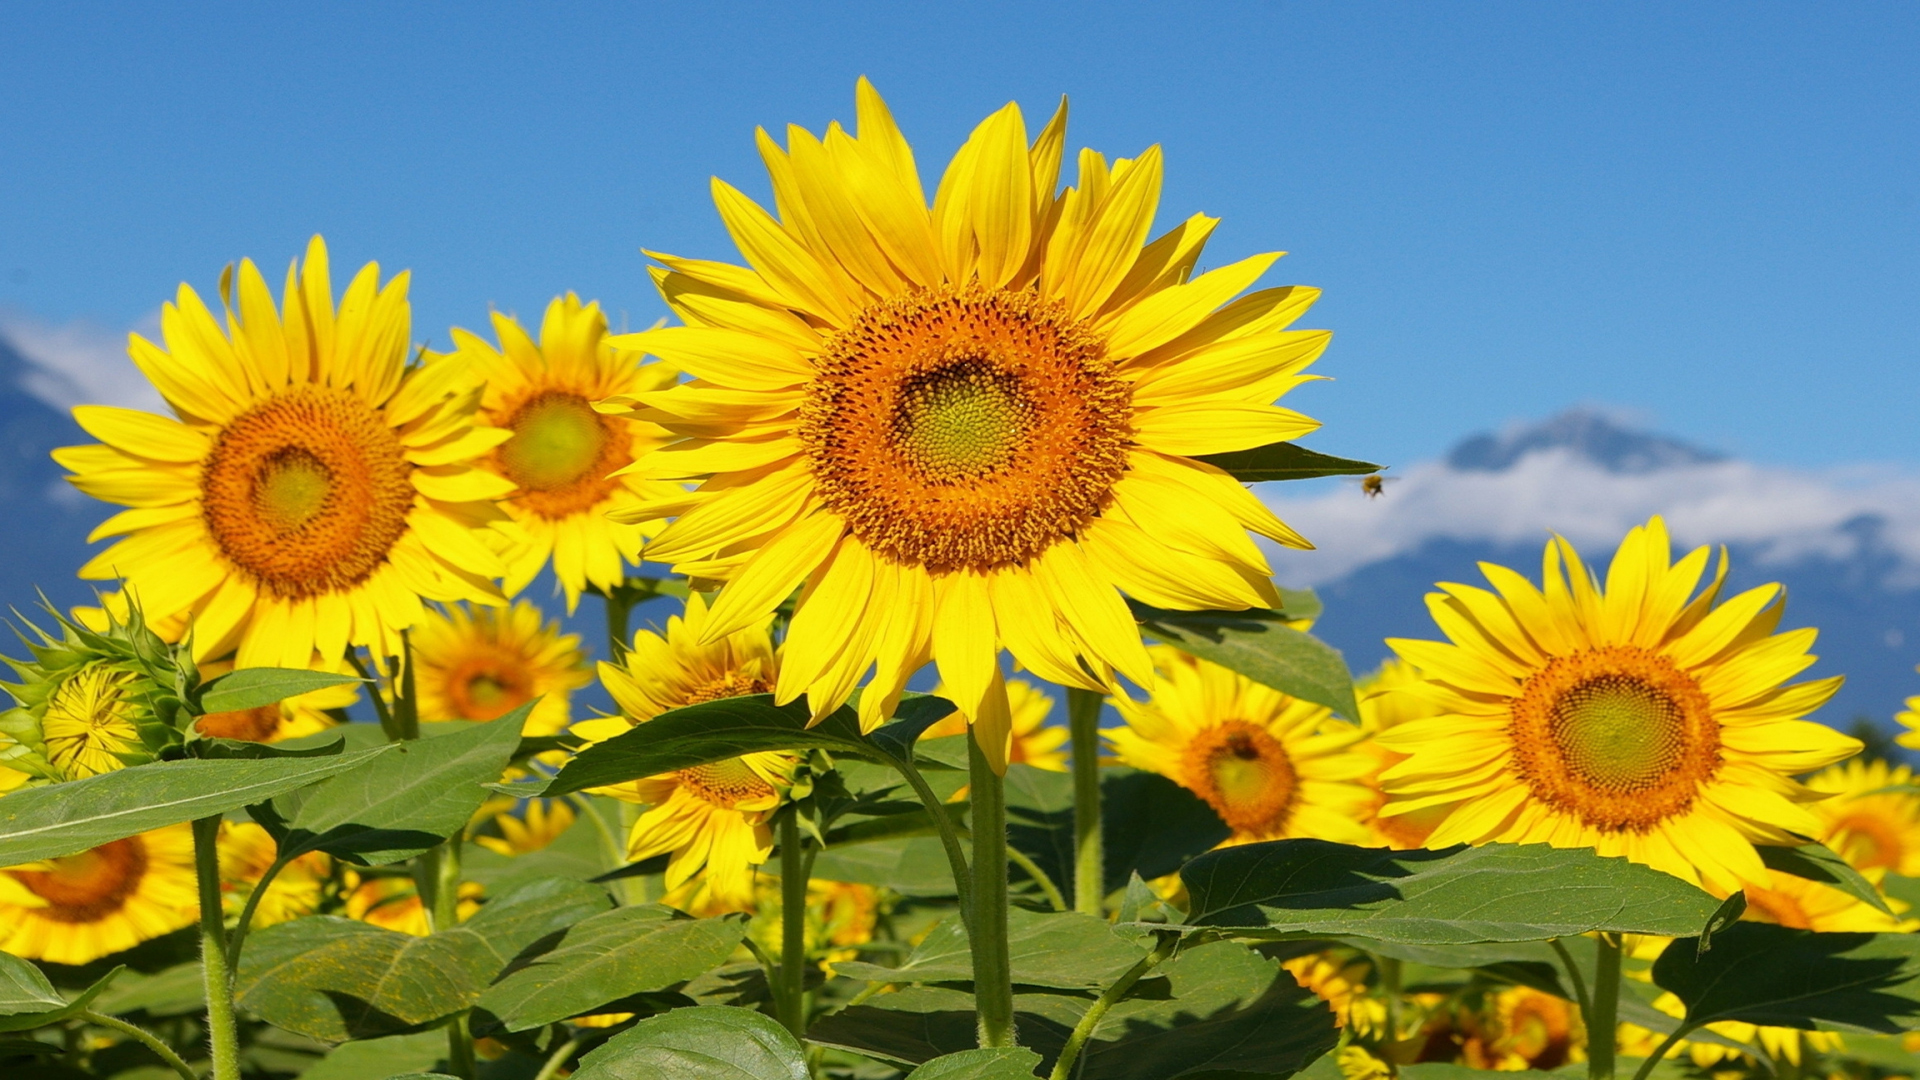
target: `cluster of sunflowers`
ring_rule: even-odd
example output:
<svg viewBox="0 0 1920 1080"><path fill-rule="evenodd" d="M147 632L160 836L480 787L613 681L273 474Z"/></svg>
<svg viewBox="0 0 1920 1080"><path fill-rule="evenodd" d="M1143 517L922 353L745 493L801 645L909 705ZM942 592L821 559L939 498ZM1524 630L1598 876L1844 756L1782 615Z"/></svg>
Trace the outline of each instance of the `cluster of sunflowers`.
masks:
<svg viewBox="0 0 1920 1080"><path fill-rule="evenodd" d="M598 304L556 298L535 335L503 313L444 353L414 347L406 278L365 266L337 298L320 238L289 269L279 302L252 261L220 276L218 313L186 285L130 353L173 415L90 405L73 414L97 443L55 453L80 491L118 505L81 577L120 584L96 604L27 623L0 735L0 1032L7 1076L288 1076L948 1078L1410 1077L1534 1069L1594 1077L1909 1076L1920 1042L1920 792L1908 767L1859 758L1863 743L1810 720L1840 680L1790 681L1812 663L1813 629L1779 631L1785 597L1772 584L1727 596L1725 551L1675 554L1659 517L1628 533L1601 576L1562 538L1547 543L1539 580L1483 563L1487 587L1443 582L1426 600L1443 640L1390 640L1397 658L1357 683L1310 631L1318 600L1277 586L1257 540L1308 547L1246 484L1376 470L1294 446L1316 423L1273 402L1306 380L1330 334L1290 328L1318 291L1253 287L1276 253L1195 272L1216 220L1199 214L1150 239L1163 176L1159 148L1113 162L1087 149L1064 190L1065 106L1032 138L1013 104L978 125L927 199L909 144L864 79L854 127L758 136L775 212L716 179L713 198L747 266L651 253L653 280L679 324L614 334ZM604 660L521 595L549 568L569 616L592 593L608 618ZM654 629L629 624L658 603L678 611Z"/></svg>

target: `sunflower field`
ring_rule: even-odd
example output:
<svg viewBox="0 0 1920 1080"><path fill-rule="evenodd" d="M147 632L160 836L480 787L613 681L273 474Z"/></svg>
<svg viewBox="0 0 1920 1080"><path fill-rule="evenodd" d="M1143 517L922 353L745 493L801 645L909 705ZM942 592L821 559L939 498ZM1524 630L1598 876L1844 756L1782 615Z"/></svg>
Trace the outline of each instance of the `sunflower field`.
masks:
<svg viewBox="0 0 1920 1080"><path fill-rule="evenodd" d="M1537 1070L1595 1080L1913 1077L1920 1041L1920 791L1911 772L1809 717L1840 680L1803 681L1816 631L1784 630L1781 589L1726 590L1726 552L1676 550L1657 516L1622 537L1603 568L1552 537L1537 571L1486 564L1426 596L1432 623L1388 642L1398 659L1359 679L1311 632L1320 601L1273 582L1263 544L1310 548L1247 485L1327 476L1374 477L1381 466L1299 447L1317 422L1275 402L1306 381L1331 334L1296 328L1318 290L1257 286L1278 252L1201 270L1215 219L1197 213L1155 236L1163 157L1067 156L1065 103L1035 134L1012 103L979 123L929 190L883 99L862 79L853 126L756 134L775 200L771 211L717 178L712 193L739 262L646 252L673 323L615 334L598 303L557 297L536 329L501 313L442 353L415 346L406 275L364 266L340 289L317 236L275 291L251 260L219 273L216 306L186 284L129 354L172 412L79 406L73 417L98 442L55 453L79 492L120 508L94 531L96 605L17 614L0 761L0 1076L58 1078L1100 1080L1460 1080L1478 1072ZM606 639L587 643L523 595L550 570L554 605L605 613Z"/></svg>

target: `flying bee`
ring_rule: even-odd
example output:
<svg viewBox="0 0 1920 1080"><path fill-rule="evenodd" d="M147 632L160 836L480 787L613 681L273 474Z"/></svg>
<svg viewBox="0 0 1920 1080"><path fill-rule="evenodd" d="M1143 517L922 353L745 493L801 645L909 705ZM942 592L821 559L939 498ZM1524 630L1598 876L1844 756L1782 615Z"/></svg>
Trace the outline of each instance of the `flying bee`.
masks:
<svg viewBox="0 0 1920 1080"><path fill-rule="evenodd" d="M1387 477L1378 473L1374 473L1358 478L1358 482L1364 495L1369 498L1377 498L1383 494L1387 483L1399 481L1400 477Z"/></svg>

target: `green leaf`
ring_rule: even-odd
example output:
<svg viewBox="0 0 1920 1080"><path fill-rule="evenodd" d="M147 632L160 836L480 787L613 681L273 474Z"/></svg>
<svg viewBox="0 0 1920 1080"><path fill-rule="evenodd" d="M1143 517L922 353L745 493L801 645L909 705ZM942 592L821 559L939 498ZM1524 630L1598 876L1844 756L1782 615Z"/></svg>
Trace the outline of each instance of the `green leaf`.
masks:
<svg viewBox="0 0 1920 1080"><path fill-rule="evenodd" d="M51 1043L31 1038L9 1038L0 1040L0 1057L43 1056L50 1056L64 1053L64 1049Z"/></svg>
<svg viewBox="0 0 1920 1080"><path fill-rule="evenodd" d="M1301 700L1323 705L1352 721L1359 718L1351 674L1340 652L1315 638L1285 625L1292 615L1268 610L1182 612L1160 609L1128 601L1146 636L1228 669Z"/></svg>
<svg viewBox="0 0 1920 1080"><path fill-rule="evenodd" d="M935 837L910 837L830 847L816 857L812 875L815 879L882 886L909 896L926 897L953 896L955 892L949 863L941 841Z"/></svg>
<svg viewBox="0 0 1920 1080"><path fill-rule="evenodd" d="M1161 775L1120 767L1101 769L1104 890L1108 893L1123 888L1134 873L1148 880L1176 872L1189 860L1212 849L1231 834L1210 806L1185 788ZM1009 767L1006 780L1009 843L1030 857L1063 891L1072 889L1074 852L1072 776L1021 764Z"/></svg>
<svg viewBox="0 0 1920 1080"><path fill-rule="evenodd" d="M522 1031L591 1012L631 995L661 991L691 979L724 962L745 936L744 916L692 920L664 906L650 905L609 910L574 924L548 948L524 952L479 999L478 1006L499 1017L509 1030Z"/></svg>
<svg viewBox="0 0 1920 1080"><path fill-rule="evenodd" d="M285 699L318 690L361 681L358 677L313 670L281 668L247 668L223 676L206 685L200 696L200 707L203 714L245 710L277 703Z"/></svg>
<svg viewBox="0 0 1920 1080"><path fill-rule="evenodd" d="M124 966L116 966L96 981L69 1003L53 993L54 1007L29 1011L24 1010L0 1016L0 1032L28 1030L62 1022L87 1010L124 970ZM9 971L5 978L15 1005L30 1005L29 997L38 994L38 988L9 966ZM11 961L19 959L8 954L0 953Z"/></svg>
<svg viewBox="0 0 1920 1080"><path fill-rule="evenodd" d="M489 979L501 971L523 951L544 938L611 909L614 903L603 886L562 878L543 878L522 882L499 892L466 922L438 934L464 949L476 970L486 972Z"/></svg>
<svg viewBox="0 0 1920 1080"><path fill-rule="evenodd" d="M1237 846L1198 857L1180 871L1191 896L1188 922L1195 926L1262 931L1281 936L1346 935L1415 946L1539 940L1575 936L1594 930L1665 935L1697 934L1720 904L1712 896L1673 876L1618 858L1601 857L1588 850L1505 844L1408 851L1352 847L1318 840L1294 839Z"/></svg>
<svg viewBox="0 0 1920 1080"><path fill-rule="evenodd" d="M750 1010L721 1006L696 1006L645 1019L584 1057L572 1080L654 1080L668 1076L676 1080L810 1080L804 1050L788 1031L766 1016Z"/></svg>
<svg viewBox="0 0 1920 1080"><path fill-rule="evenodd" d="M1041 1061L1040 1055L1029 1049L1013 1047L967 1050L933 1059L913 1070L904 1080L1032 1080Z"/></svg>
<svg viewBox="0 0 1920 1080"><path fill-rule="evenodd" d="M468 1007L491 972L474 957L468 941L443 935L418 937L335 916L311 916L277 924L250 936L236 979L236 1001L249 1012L288 1031L331 1042L404 1033L426 1027Z"/></svg>
<svg viewBox="0 0 1920 1080"><path fill-rule="evenodd" d="M857 715L845 706L811 728L806 725L810 715L803 700L776 707L770 694L757 694L706 702L664 713L606 741L584 749L565 765L543 793L551 796L648 777L755 752L817 749L884 761L883 745L860 733ZM937 698L920 697L902 701L895 724L918 725L919 731L953 710L951 704Z"/></svg>
<svg viewBox="0 0 1920 1080"><path fill-rule="evenodd" d="M192 961L175 965L148 976L130 972L118 979L113 988L96 1002L95 1010L112 1016L143 1011L151 1016L176 1016L203 1011L206 1005L204 975L199 961Z"/></svg>
<svg viewBox="0 0 1920 1080"><path fill-rule="evenodd" d="M316 849L365 865L383 865L418 855L464 827L489 793L482 785L498 779L518 746L521 728L534 703L528 703L491 722L468 724L453 733L395 744L393 751L359 769L332 778L308 793L287 823L279 854L283 859Z"/></svg>
<svg viewBox="0 0 1920 1080"><path fill-rule="evenodd" d="M37 966L23 959L0 951L0 1015L11 1015L41 1013L65 1007L67 1003L65 998L58 994Z"/></svg>
<svg viewBox="0 0 1920 1080"><path fill-rule="evenodd" d="M1668 945L1652 968L1655 982L1686 1004L1689 1026L1731 1020L1766 1026L1893 1033L1920 1027L1920 934L1819 933L1744 921L1714 935L1710 949L1701 955L1695 938L1681 938Z"/></svg>
<svg viewBox="0 0 1920 1080"><path fill-rule="evenodd" d="M1233 942L1215 942L1186 950L1148 975L1099 1022L1084 1050L1080 1075L1087 1080L1169 1080L1200 1076L1288 1077L1333 1047L1337 1041L1330 1011L1273 962ZM947 987L919 986L884 995L820 1019L807 1034L810 1041L914 1066L973 1047L976 1037L971 994ZM1092 1000L1085 994L1028 992L1014 995L1018 1043L1039 1052L1047 1069Z"/></svg>
<svg viewBox="0 0 1920 1080"><path fill-rule="evenodd" d="M435 1030L412 1034L349 1042L336 1047L319 1062L300 1074L301 1080L368 1080L375 1077L396 1077L395 1070L429 1070L447 1056L448 1042L445 1032ZM415 1077L438 1075L411 1071L405 1075Z"/></svg>
<svg viewBox="0 0 1920 1080"><path fill-rule="evenodd" d="M1889 915L1894 914L1877 888L1839 855L1821 843L1809 843L1794 847L1756 845L1763 862L1770 869L1829 886L1860 900Z"/></svg>
<svg viewBox="0 0 1920 1080"><path fill-rule="evenodd" d="M1063 989L1103 988L1146 955L1146 948L1117 933L1105 920L1077 912L1037 912L1015 907L1009 911L1008 945L1014 984ZM935 927L898 968L854 961L835 964L835 971L850 978L893 983L972 982L973 968L967 933L958 916L951 916Z"/></svg>
<svg viewBox="0 0 1920 1080"><path fill-rule="evenodd" d="M135 834L189 820L222 814L376 762L389 751L383 747L363 752L311 758L281 758L262 760L180 760L140 765L69 782L14 791L0 801L0 867L71 854Z"/></svg>
<svg viewBox="0 0 1920 1080"><path fill-rule="evenodd" d="M1367 462L1335 457L1304 448L1290 442L1280 442L1248 450L1198 456L1198 460L1211 464L1229 473L1242 482L1285 481L1331 476L1364 475L1381 471L1383 466Z"/></svg>

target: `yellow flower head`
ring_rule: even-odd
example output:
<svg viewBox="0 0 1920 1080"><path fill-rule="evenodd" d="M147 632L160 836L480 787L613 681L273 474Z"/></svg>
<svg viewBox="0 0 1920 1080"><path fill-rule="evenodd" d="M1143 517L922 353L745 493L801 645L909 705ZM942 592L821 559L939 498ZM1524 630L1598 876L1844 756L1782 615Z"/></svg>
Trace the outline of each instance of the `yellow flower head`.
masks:
<svg viewBox="0 0 1920 1080"><path fill-rule="evenodd" d="M1744 917L1749 920L1820 932L1904 932L1920 925L1912 921L1905 922L1835 888L1770 869L1767 886L1748 885L1745 890L1747 908ZM1883 872L1868 871L1868 879L1876 884ZM1895 900L1891 905L1898 911L1904 906Z"/></svg>
<svg viewBox="0 0 1920 1080"><path fill-rule="evenodd" d="M1442 808L1392 816L1379 814L1389 800L1379 778L1385 770L1407 756L1385 748L1375 737L1381 732L1410 721L1427 718L1440 711L1440 706L1427 693L1416 669L1399 659L1389 659L1376 671L1356 682L1355 692L1361 715L1360 727L1367 737L1357 748L1374 760L1374 768L1364 780L1373 795L1366 820L1370 833L1369 846L1384 846L1402 850L1421 848L1446 811Z"/></svg>
<svg viewBox="0 0 1920 1080"><path fill-rule="evenodd" d="M1349 843L1366 843L1365 813L1370 795L1362 781L1374 763L1355 747L1363 735L1356 727L1335 721L1327 708L1298 700L1231 671L1166 646L1152 647L1157 679L1154 692L1144 703L1112 698L1126 725L1105 731L1121 763L1166 776L1203 797L1234 832L1230 844L1306 836Z"/></svg>
<svg viewBox="0 0 1920 1080"><path fill-rule="evenodd" d="M1400 656L1420 669L1443 708L1441 715L1399 725L1378 736L1385 748L1410 756L1383 773L1390 816L1440 805L1451 809L1427 843L1542 842L1565 847L1588 847L1663 869L1720 895L1770 881L1754 844L1793 844L1821 828L1807 805L1822 797L1791 778L1857 753L1861 744L1820 724L1799 719L1831 697L1840 679L1782 685L1812 662L1813 628L1774 634L1784 609L1777 584L1757 588L1720 602L1726 557L1705 589L1695 593L1710 561L1704 546L1673 564L1664 522L1657 517L1627 534L1602 586L1561 537L1545 547L1542 590L1508 568L1481 564L1495 591L1445 582L1428 599L1429 610L1452 643L1390 639Z"/></svg>
<svg viewBox="0 0 1920 1080"><path fill-rule="evenodd" d="M715 911L750 910L754 901L753 872L772 852L771 815L784 801L797 760L791 754L761 751L595 791L649 807L631 828L628 856L633 862L670 852L665 879L669 890L680 889L704 870L698 906ZM718 699L767 691L779 674L767 620L711 640L702 634L711 616L699 593L690 594L684 614L669 619L665 635L639 630L622 665L600 663L601 679L623 715L574 724L573 733L598 743L669 710Z"/></svg>
<svg viewBox="0 0 1920 1080"><path fill-rule="evenodd" d="M114 841L76 854L0 870L0 949L19 957L64 964L84 964L193 924L199 915L191 826L180 824Z"/></svg>
<svg viewBox="0 0 1920 1080"><path fill-rule="evenodd" d="M606 319L597 302L584 304L570 292L548 304L537 344L513 317L495 312L492 318L499 348L460 328L451 331L458 351L485 386L480 415L483 422L513 432L482 464L517 488L503 505L524 532L526 540L509 551L505 587L509 596L527 585L551 557L571 614L584 588L620 585L644 535L640 524L608 519L638 507L645 496L660 498L679 493L679 487L624 472L638 456L665 440L665 432L652 425L609 419L594 410L593 403L610 397L640 394L672 386L677 373L662 364L642 365L639 353L614 348L608 341Z"/></svg>
<svg viewBox="0 0 1920 1080"><path fill-rule="evenodd" d="M224 912L230 917L238 917L277 855L276 845L269 833L256 823L223 823L218 843ZM323 889L331 873L331 860L322 852L310 852L297 857L278 873L259 902L250 925L256 930L314 912L320 907Z"/></svg>
<svg viewBox="0 0 1920 1080"><path fill-rule="evenodd" d="M554 799L530 799L521 801L503 800L504 806L490 805L482 808L484 832L470 832L471 841L502 856L516 856L542 850L560 837L575 821L574 811L566 801Z"/></svg>
<svg viewBox="0 0 1920 1080"><path fill-rule="evenodd" d="M558 620L544 621L540 609L521 599L505 609L451 605L442 610L429 609L412 639L419 713L422 721L493 720L538 697L524 730L528 736L557 734L568 726L570 693L592 681L578 635L562 633Z"/></svg>
<svg viewBox="0 0 1920 1080"><path fill-rule="evenodd" d="M1576 1008L1565 1000L1525 987L1515 987L1495 993L1489 1003L1489 1022L1463 1045L1465 1063L1475 1068L1495 1070L1555 1070L1571 1061L1585 1060L1584 1035Z"/></svg>
<svg viewBox="0 0 1920 1080"><path fill-rule="evenodd" d="M359 872L348 868L344 875L344 913L346 917L414 936L426 936L433 931L430 914L423 903L413 878L403 875L362 876ZM459 884L455 919L462 923L478 911L485 891L478 882L464 881Z"/></svg>
<svg viewBox="0 0 1920 1080"><path fill-rule="evenodd" d="M1920 749L1920 695L1905 699L1905 709L1895 715L1895 719L1907 729L1894 740L1898 745L1911 749Z"/></svg>
<svg viewBox="0 0 1920 1080"><path fill-rule="evenodd" d="M1280 965L1291 974L1299 985L1327 1003L1333 1013L1337 1027L1353 1029L1354 1034L1393 1037L1385 1031L1386 1012L1384 1000L1369 996L1368 981L1372 974L1372 967L1366 960L1353 956L1348 950L1328 950L1290 958Z"/></svg>
<svg viewBox="0 0 1920 1080"><path fill-rule="evenodd" d="M1069 756L1066 746L1070 735L1064 726L1045 724L1054 700L1044 691L1026 680L1014 679L1006 682L1011 724L1011 732L1007 761L1011 764L1022 763L1050 771L1063 772L1069 768ZM967 720L957 712L926 730L921 737L925 739L966 734ZM940 685L933 694L946 697L946 688Z"/></svg>
<svg viewBox="0 0 1920 1080"><path fill-rule="evenodd" d="M381 286L374 263L360 270L335 309L325 245L315 236L302 266L290 267L280 309L250 260L221 288L230 303L224 326L186 284L161 313L165 350L135 334L130 355L171 406L173 417L105 406L78 406L75 421L104 444L60 449L54 455L81 492L130 507L97 527L91 538L124 537L81 568L83 579L122 578L155 626L191 624L197 660L237 651L237 666L305 667L337 661L351 644L397 656L400 632L421 621L421 599L486 601L499 595L489 580L506 570L489 545L487 525L503 518L492 502L512 490L508 482L469 466L511 433L474 425L478 391L465 388L460 363L446 361L410 368L410 313L405 272Z"/></svg>
<svg viewBox="0 0 1920 1080"><path fill-rule="evenodd" d="M1875 869L1909 877L1920 876L1920 795L1884 789L1914 786L1915 777L1909 766L1894 767L1883 761L1855 759L1829 768L1806 781L1813 791L1833 794L1811 808L1825 826L1815 836L1863 870Z"/></svg>
<svg viewBox="0 0 1920 1080"><path fill-rule="evenodd" d="M806 695L816 719L839 707L868 667L878 668L860 707L868 729L890 712L909 676L931 658L997 768L1004 768L1008 728L996 657L1003 646L1044 680L1110 691L1115 670L1146 686L1154 674L1120 591L1157 606L1197 610L1280 606L1249 530L1293 546L1308 545L1229 475L1197 457L1269 444L1314 431L1315 421L1270 403L1303 381L1330 335L1285 329L1318 295L1312 288L1274 288L1237 299L1278 257L1265 253L1188 279L1217 220L1198 214L1148 242L1163 177L1159 147L1117 162L1083 150L1075 186L1059 191L1065 107L1030 142L1020 108L1011 103L982 122L949 164L929 207L912 152L877 92L863 78L857 86L857 132L830 123L823 139L791 126L785 149L760 132L778 218L717 179L714 200L748 267L659 255L658 287L685 325L615 339L693 374L692 383L608 402L679 437L637 464L647 477L699 481L694 493L653 504L635 517L679 515L645 550L693 577L725 582L707 629L710 641L758 622L803 584L776 691L782 702Z"/></svg>

